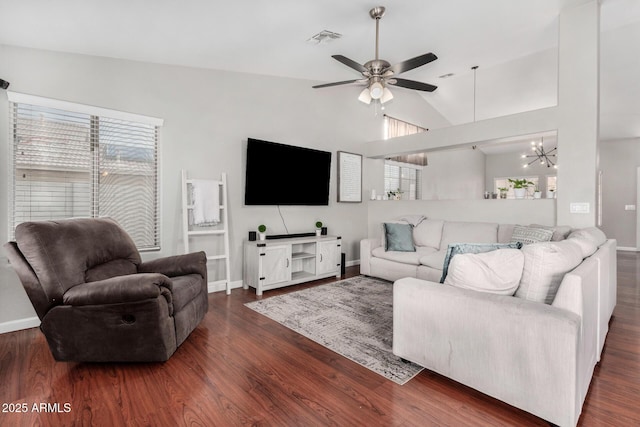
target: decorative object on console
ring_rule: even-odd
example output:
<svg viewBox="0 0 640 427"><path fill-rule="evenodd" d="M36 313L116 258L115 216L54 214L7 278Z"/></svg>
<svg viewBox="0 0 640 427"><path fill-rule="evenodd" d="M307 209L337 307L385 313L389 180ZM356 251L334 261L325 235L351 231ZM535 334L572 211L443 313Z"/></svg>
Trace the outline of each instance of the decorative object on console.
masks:
<svg viewBox="0 0 640 427"><path fill-rule="evenodd" d="M251 241L256 241L257 239L257 235L256 231L249 231L248 236L248 240Z"/></svg>
<svg viewBox="0 0 640 427"><path fill-rule="evenodd" d="M385 7L379 6L370 10L369 14L376 22L375 59L369 61L362 65L342 55L331 55L334 59L362 74L362 78L313 86L313 88L321 88L354 83L367 85L360 94L358 99L367 105L373 102L383 104L393 99L393 96L387 85L394 85L414 90L433 92L437 87L430 84L394 77L397 75L424 65L437 59L436 55L429 53L412 58L392 66L389 62L378 58L379 31L379 22L385 12Z"/></svg>
<svg viewBox="0 0 640 427"><path fill-rule="evenodd" d="M321 235L323 223L321 221L317 221L315 224L316 228L316 236L320 236Z"/></svg>
<svg viewBox="0 0 640 427"><path fill-rule="evenodd" d="M401 200L403 192L399 188L396 190L391 190L387 192L388 199L391 200Z"/></svg>
<svg viewBox="0 0 640 427"><path fill-rule="evenodd" d="M511 185L514 190L515 198L520 199L525 198L528 187L535 185L533 182L526 179L515 179L509 178L508 181Z"/></svg>
<svg viewBox="0 0 640 427"><path fill-rule="evenodd" d="M534 199L540 199L541 197L541 192L538 187L539 186L536 186L534 192Z"/></svg>
<svg viewBox="0 0 640 427"><path fill-rule="evenodd" d="M499 187L501 188L498 188L500 194L500 198L502 199L506 199L507 198L508 188L504 187ZM497 197L493 197L494 199Z"/></svg>
<svg viewBox="0 0 640 427"><path fill-rule="evenodd" d="M260 240L266 240L266 227L264 224L260 224L262 225L259 225L258 229Z"/></svg>
<svg viewBox="0 0 640 427"><path fill-rule="evenodd" d="M9 87L10 83L8 81L1 79L0 80L0 88L5 89L5 90Z"/></svg>
<svg viewBox="0 0 640 427"><path fill-rule="evenodd" d="M543 144L543 137L537 145L535 141L531 141L531 149L533 152L533 154L524 154L520 157L524 159L532 158L534 159L523 165L524 169L536 162L539 162L541 166L545 165L549 168L552 167L557 169L557 164L553 160L557 161L555 152L557 151L557 147L554 147L551 151L546 151Z"/></svg>
<svg viewBox="0 0 640 427"><path fill-rule="evenodd" d="M328 228L326 226L322 226L324 227L321 227L321 235L325 236L328 235Z"/></svg>

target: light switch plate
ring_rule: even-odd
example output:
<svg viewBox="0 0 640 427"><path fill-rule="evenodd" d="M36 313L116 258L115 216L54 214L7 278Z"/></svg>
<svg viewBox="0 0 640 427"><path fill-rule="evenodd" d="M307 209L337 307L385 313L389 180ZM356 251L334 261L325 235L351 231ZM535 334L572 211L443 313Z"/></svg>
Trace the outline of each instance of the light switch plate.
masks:
<svg viewBox="0 0 640 427"><path fill-rule="evenodd" d="M590 211L590 204L588 203L570 203L570 213L584 214L588 214Z"/></svg>
<svg viewBox="0 0 640 427"><path fill-rule="evenodd" d="M636 209L636 205L632 205L634 204L630 205L625 205L625 211L635 211Z"/></svg>

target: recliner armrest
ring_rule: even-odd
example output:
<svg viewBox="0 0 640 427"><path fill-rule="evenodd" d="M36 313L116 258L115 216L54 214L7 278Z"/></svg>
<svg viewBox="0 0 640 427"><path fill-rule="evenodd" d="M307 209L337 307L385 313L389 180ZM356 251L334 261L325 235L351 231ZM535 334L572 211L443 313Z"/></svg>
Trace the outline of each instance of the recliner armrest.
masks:
<svg viewBox="0 0 640 427"><path fill-rule="evenodd" d="M158 297L163 294L170 306L172 303L172 297L171 295L172 283L170 279L164 275L156 273L145 273L120 276L98 281L85 283L74 286L65 292L63 296L63 303L67 305L78 306L123 303L135 302Z"/></svg>
<svg viewBox="0 0 640 427"><path fill-rule="evenodd" d="M152 260L141 263L138 267L138 273L160 273L170 277L180 276L190 274L198 274L206 279L207 275L207 269L206 265L207 261L205 252L201 251L187 254L165 257Z"/></svg>

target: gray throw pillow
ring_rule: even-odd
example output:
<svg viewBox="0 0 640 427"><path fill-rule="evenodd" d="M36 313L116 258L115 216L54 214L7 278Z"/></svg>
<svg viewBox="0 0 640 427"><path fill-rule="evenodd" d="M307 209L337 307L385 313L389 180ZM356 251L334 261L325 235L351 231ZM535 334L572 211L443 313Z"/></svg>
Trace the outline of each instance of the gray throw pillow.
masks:
<svg viewBox="0 0 640 427"><path fill-rule="evenodd" d="M413 243L413 225L406 223L384 223L385 235L386 242L385 251L415 252L415 247Z"/></svg>
<svg viewBox="0 0 640 427"><path fill-rule="evenodd" d="M553 229L547 228L525 227L527 226L515 225L511 238L511 243L520 242L524 245L535 243L551 241L553 234Z"/></svg>
<svg viewBox="0 0 640 427"><path fill-rule="evenodd" d="M443 272L440 283L444 283L445 280L448 273L448 269L452 258L457 254L471 253L474 254L489 252L499 249L522 249L522 243L518 242L514 243L460 243L450 244L449 243L443 266Z"/></svg>

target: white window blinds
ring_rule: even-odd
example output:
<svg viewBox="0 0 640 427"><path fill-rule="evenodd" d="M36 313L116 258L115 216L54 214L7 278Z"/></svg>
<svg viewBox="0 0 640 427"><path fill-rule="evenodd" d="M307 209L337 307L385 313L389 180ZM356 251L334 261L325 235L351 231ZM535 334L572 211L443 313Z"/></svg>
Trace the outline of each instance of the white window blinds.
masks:
<svg viewBox="0 0 640 427"><path fill-rule="evenodd" d="M10 234L12 238L16 225L22 222L77 217L113 217L131 236L140 250L158 249L160 245L159 216L158 132L161 120L151 118L139 120L145 116L130 115L133 120L127 119L127 114L88 106L58 102L59 106L68 108L57 108L56 101L43 98L11 95L10 118L12 125L12 175L9 180L11 203Z"/></svg>

